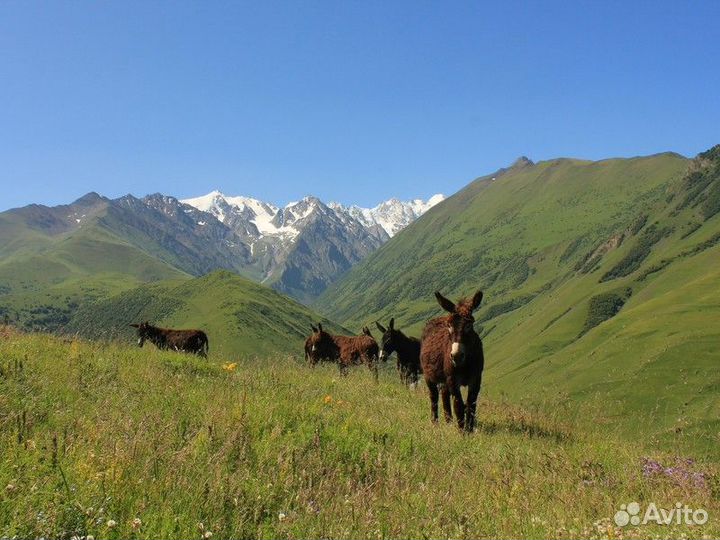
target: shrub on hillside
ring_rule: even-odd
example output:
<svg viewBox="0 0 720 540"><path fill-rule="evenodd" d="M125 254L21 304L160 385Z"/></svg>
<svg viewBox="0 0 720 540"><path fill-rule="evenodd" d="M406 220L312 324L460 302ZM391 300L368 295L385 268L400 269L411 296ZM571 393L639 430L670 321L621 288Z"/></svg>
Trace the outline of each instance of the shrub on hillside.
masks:
<svg viewBox="0 0 720 540"><path fill-rule="evenodd" d="M478 317L477 322L481 323L492 319L505 313L518 309L531 301L536 295L523 295L499 304L492 305L483 313Z"/></svg>
<svg viewBox="0 0 720 540"><path fill-rule="evenodd" d="M702 208L704 220L708 220L720 211L720 173L715 178L713 183L708 192ZM719 172L720 167L716 167L716 172Z"/></svg>
<svg viewBox="0 0 720 540"><path fill-rule="evenodd" d="M600 282L604 282L621 277L627 276L639 268L642 263L650 254L653 246L663 238L672 233L673 229L669 227L659 228L654 223L639 237L636 243L625 256L625 257L601 277Z"/></svg>
<svg viewBox="0 0 720 540"><path fill-rule="evenodd" d="M628 288L621 294L617 292L612 292L604 293L591 297L589 301L588 311L584 325L580 335L580 337L596 326L613 317L621 310L632 291Z"/></svg>
<svg viewBox="0 0 720 540"><path fill-rule="evenodd" d="M574 240L570 242L558 260L561 264L565 262L572 257L583 243L585 241L585 237L579 237Z"/></svg>
<svg viewBox="0 0 720 540"><path fill-rule="evenodd" d="M632 224L629 230L630 234L635 235L644 227L647 222L648 216L647 214L643 214L638 217Z"/></svg>

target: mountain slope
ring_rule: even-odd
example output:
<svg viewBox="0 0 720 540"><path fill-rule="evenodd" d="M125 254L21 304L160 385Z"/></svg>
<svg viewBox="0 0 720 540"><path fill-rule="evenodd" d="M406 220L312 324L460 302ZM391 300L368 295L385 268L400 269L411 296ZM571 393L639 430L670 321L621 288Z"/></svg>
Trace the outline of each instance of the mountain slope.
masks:
<svg viewBox="0 0 720 540"><path fill-rule="evenodd" d="M216 190L204 196L182 200L184 204L211 215L224 224L249 248L253 259L249 266L257 279L304 302L310 302L349 268L375 250L397 232L442 199L443 195L436 195L428 201L417 200L405 203L395 199L385 202L372 209L366 209L355 206L347 207L333 203L327 205L315 197L306 197L299 201L290 203L282 208L252 198L240 196L226 196Z"/></svg>
<svg viewBox="0 0 720 540"><path fill-rule="evenodd" d="M119 339L133 342L134 329L129 327L129 323L147 320L159 326L178 328L202 328L208 333L211 353L214 358L263 355L280 352L301 355L304 339L311 333L311 325L321 321L334 331L345 332L342 328L323 318L304 306L273 290L226 271L218 271L200 278L162 281L130 289L112 297L81 306L64 329L66 333L76 333L89 338Z"/></svg>
<svg viewBox="0 0 720 540"><path fill-rule="evenodd" d="M419 323L436 309L431 293L435 290L469 293L477 287L488 289L496 299L521 290L533 291L558 277L554 272L537 274L549 256L559 257L571 241L576 256L608 237L612 231L633 220L638 206L659 197L664 185L681 173L688 164L685 159L672 153L646 158L608 160L599 162L564 159L542 162L536 165L522 159L509 168L476 180L459 192L433 208L356 267L318 299L315 306L342 320L364 319L388 314L386 306L394 306L406 322Z"/></svg>
<svg viewBox="0 0 720 540"><path fill-rule="evenodd" d="M165 263L150 252L139 248L102 225L101 218L107 214L110 201L92 194L70 205L52 208L36 205L0 214L0 316L23 328L35 330L54 330L67 323L73 311L80 303L136 286L143 282L184 277L185 273ZM90 212L87 203L91 198L94 202Z"/></svg>
<svg viewBox="0 0 720 540"><path fill-rule="evenodd" d="M673 154L596 162L557 160L533 164L525 160L506 170L480 178L412 224L326 291L315 305L322 312L350 326L395 316L397 325L418 333L426 319L439 313L431 294L436 288L453 297L484 288L485 304L476 314L477 326L485 336L487 363L485 391L590 417L630 436L648 435L670 445L681 444L714 453L720 407L716 394L720 376L716 368L720 346L720 292L716 285L720 276L720 151L717 147L692 161Z"/></svg>
<svg viewBox="0 0 720 540"><path fill-rule="evenodd" d="M67 323L73 310L81 303L103 297L152 281L203 275L218 269L226 269L265 283L306 302L310 301L341 274L387 240L388 235L380 225L361 223L349 214L329 208L317 199L309 197L280 209L253 199L238 197L225 199L216 193L191 201L195 207L170 196L155 194L140 199L129 195L113 200L90 193L70 204L53 207L33 205L0 213L0 314L24 329L53 331Z"/></svg>

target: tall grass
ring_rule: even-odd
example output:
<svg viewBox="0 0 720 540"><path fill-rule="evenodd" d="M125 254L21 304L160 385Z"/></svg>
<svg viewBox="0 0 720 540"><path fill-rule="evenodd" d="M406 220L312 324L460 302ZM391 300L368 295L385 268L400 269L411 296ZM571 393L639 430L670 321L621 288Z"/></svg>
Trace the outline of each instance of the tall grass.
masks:
<svg viewBox="0 0 720 540"><path fill-rule="evenodd" d="M500 402L480 401L478 432L465 437L453 425L430 425L427 392L403 387L388 365L376 384L366 368L342 378L332 365L311 369L293 358L281 357L242 361L232 358L201 359L152 349L63 341L43 335L0 335L0 537L191 538L378 538L579 537L718 536L720 508L714 486L715 464L694 464L710 477L701 489L668 477L647 478L642 475L642 451L596 432L590 417L580 427L564 424L549 411L542 415ZM621 505L634 501L672 508L677 501L709 511L710 519L705 526L642 527L619 529L610 520Z"/></svg>

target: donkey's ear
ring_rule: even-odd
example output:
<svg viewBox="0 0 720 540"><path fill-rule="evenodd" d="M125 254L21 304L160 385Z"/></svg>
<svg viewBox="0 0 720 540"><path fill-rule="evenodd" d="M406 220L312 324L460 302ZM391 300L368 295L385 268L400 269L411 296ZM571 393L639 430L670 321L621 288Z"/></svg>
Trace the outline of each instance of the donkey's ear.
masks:
<svg viewBox="0 0 720 540"><path fill-rule="evenodd" d="M456 308L455 304L448 299L443 296L440 292L436 291L435 296L438 302L442 308L451 313L454 313Z"/></svg>
<svg viewBox="0 0 720 540"><path fill-rule="evenodd" d="M375 323L377 327L380 332L385 333L386 331L386 330L380 323L376 321Z"/></svg>
<svg viewBox="0 0 720 540"><path fill-rule="evenodd" d="M394 330L394 317L390 319L389 324L389 328L390 330Z"/></svg>
<svg viewBox="0 0 720 540"><path fill-rule="evenodd" d="M311 326L313 333L317 333L318 332L318 328L311 324Z"/></svg>
<svg viewBox="0 0 720 540"><path fill-rule="evenodd" d="M136 323L132 323L128 325L135 328L137 328L139 327L139 324Z"/></svg>
<svg viewBox="0 0 720 540"><path fill-rule="evenodd" d="M323 328L321 323L318 323L318 326L319 332L323 332Z"/></svg>
<svg viewBox="0 0 720 540"><path fill-rule="evenodd" d="M483 296L483 292L479 290L474 295L472 299L471 309L474 311L474 310L478 308L482 300Z"/></svg>

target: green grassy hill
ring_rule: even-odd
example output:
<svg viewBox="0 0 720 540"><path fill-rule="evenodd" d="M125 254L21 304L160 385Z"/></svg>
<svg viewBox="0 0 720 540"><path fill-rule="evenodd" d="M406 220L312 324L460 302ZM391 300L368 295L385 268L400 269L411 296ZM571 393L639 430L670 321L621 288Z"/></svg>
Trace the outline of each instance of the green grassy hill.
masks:
<svg viewBox="0 0 720 540"><path fill-rule="evenodd" d="M468 437L450 425L430 426L426 391L412 391L400 385L394 372L383 371L377 384L366 369L353 370L348 377L338 377L334 366L309 367L280 356L240 362L234 371L189 355L119 345L60 340L43 335L0 333L0 537L191 538L556 538L705 538L718 536L717 465L700 460L690 465L669 454L646 450L602 433L593 422L568 423L555 411L535 412L500 401L480 400L478 432ZM633 501L671 510L678 501L707 511L711 519L703 526L670 525L616 526L612 518L622 505ZM645 458L679 467L688 474L643 474Z"/></svg>
<svg viewBox="0 0 720 540"><path fill-rule="evenodd" d="M349 325L395 316L400 326L418 334L425 320L440 313L431 294L436 288L453 297L485 289L484 307L477 312L478 327L485 337L487 355L485 389L491 396L508 396L514 401L564 410L571 416L589 418L629 436L666 445L682 444L717 457L720 372L717 368L720 345L720 291L717 287L720 255L720 152L717 147L691 161L674 154L593 162L563 159L532 164L522 160L511 168L478 180L425 215L360 264L320 298L315 307L328 316Z"/></svg>
<svg viewBox="0 0 720 540"><path fill-rule="evenodd" d="M80 307L65 327L65 333L76 333L89 338L134 341L135 329L128 327L129 323L147 320L159 326L175 328L201 328L209 334L211 356L231 360L239 356L265 355L273 353L287 353L302 354L302 344L311 331L310 325L321 321L333 331L342 332L346 331L288 297L227 271L219 271L200 278L163 281L140 286Z"/></svg>
<svg viewBox="0 0 720 540"><path fill-rule="evenodd" d="M190 277L131 245L99 227L87 227L68 233L62 233L49 236L25 227L7 227L3 225L0 230L14 231L13 244L25 246L5 253L0 259L0 316L8 316L13 323L26 329L45 330L56 330L67 323L73 311L79 304L135 287L142 283L165 279Z"/></svg>

